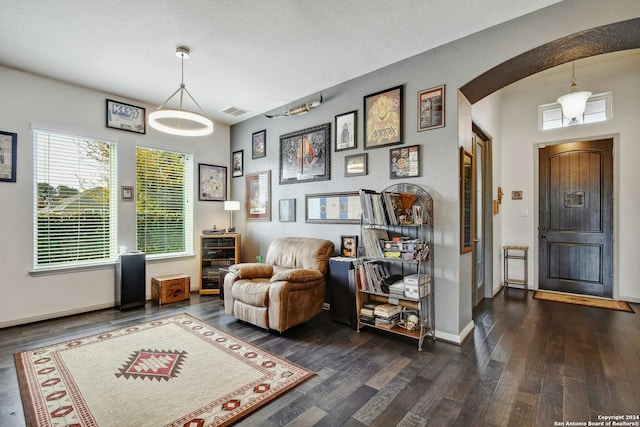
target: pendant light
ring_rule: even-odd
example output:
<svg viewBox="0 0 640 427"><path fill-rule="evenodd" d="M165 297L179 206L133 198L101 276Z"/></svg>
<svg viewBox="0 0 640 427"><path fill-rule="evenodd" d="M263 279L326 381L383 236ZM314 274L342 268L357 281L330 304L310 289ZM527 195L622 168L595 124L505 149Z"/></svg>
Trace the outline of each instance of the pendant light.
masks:
<svg viewBox="0 0 640 427"><path fill-rule="evenodd" d="M184 60L189 58L190 51L187 47L181 46L176 49L176 56L181 59L182 74L181 83L178 89L161 105L154 111L149 114L149 125L155 129L165 133L181 136L204 136L213 133L213 123L204 113L202 109L187 89L184 83ZM183 108L183 101L185 93L190 98L200 111L200 113L190 111ZM179 93L179 108L164 108L167 103Z"/></svg>
<svg viewBox="0 0 640 427"><path fill-rule="evenodd" d="M558 98L557 101L561 104L564 117L573 122L575 122L577 117L582 116L584 112L588 98L593 94L587 91L577 91L577 85L575 77L575 64L572 62L572 81L570 87L570 93L567 94Z"/></svg>

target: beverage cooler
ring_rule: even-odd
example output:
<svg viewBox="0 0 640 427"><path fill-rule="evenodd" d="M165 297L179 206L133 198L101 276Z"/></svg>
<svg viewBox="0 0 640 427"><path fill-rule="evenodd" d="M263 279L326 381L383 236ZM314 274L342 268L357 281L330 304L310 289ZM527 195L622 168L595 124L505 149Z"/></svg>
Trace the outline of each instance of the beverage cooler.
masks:
<svg viewBox="0 0 640 427"><path fill-rule="evenodd" d="M146 304L146 262L145 253L139 252L132 252L120 254L116 267L116 306L121 310L142 306Z"/></svg>

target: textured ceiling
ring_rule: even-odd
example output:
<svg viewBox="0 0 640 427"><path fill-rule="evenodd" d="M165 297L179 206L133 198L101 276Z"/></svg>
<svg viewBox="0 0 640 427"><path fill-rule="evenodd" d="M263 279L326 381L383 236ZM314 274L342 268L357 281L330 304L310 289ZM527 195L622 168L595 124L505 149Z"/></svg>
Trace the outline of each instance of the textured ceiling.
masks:
<svg viewBox="0 0 640 427"><path fill-rule="evenodd" d="M0 64L103 91L114 96L156 106L164 102L179 86L181 75L180 61L175 55L176 47L182 45L191 48L191 58L184 62L184 80L187 88L207 114L220 123L232 124L303 98L315 99L319 91L468 35L558 2L558 0L402 0L397 1L385 0L136 0L0 0ZM246 114L236 117L220 112L231 106L247 110Z"/></svg>

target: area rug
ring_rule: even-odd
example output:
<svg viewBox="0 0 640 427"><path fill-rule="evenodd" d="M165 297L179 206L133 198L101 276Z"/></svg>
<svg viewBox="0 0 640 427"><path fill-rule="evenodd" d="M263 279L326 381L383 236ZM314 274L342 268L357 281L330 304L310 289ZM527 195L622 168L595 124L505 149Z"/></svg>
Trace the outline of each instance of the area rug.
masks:
<svg viewBox="0 0 640 427"><path fill-rule="evenodd" d="M223 426L235 422L316 374L214 328L187 314L174 316L14 354L27 426L186 426L190 427Z"/></svg>
<svg viewBox="0 0 640 427"><path fill-rule="evenodd" d="M634 313L634 312L627 302L598 298L569 294L536 290L534 294L534 298L544 300L568 303L586 306L623 311Z"/></svg>

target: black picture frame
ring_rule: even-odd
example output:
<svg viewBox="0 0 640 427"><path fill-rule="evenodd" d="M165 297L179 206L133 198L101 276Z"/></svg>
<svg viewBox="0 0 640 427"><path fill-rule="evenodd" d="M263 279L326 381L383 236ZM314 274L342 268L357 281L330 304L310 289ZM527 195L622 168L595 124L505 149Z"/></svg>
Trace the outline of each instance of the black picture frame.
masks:
<svg viewBox="0 0 640 427"><path fill-rule="evenodd" d="M390 179L402 179L416 177L421 177L421 171L420 145L409 146L397 147L390 149L389 155L390 173Z"/></svg>
<svg viewBox="0 0 640 427"><path fill-rule="evenodd" d="M243 166L244 162L243 157L244 150L240 150L232 153L231 166L232 174L232 178L240 177L243 176L243 172L244 168Z"/></svg>
<svg viewBox="0 0 640 427"><path fill-rule="evenodd" d="M17 178L17 133L2 131L0 131L0 182L16 182Z"/></svg>
<svg viewBox="0 0 640 427"><path fill-rule="evenodd" d="M433 88L428 89L418 92L418 132L437 128L441 128L445 126L445 85L441 85Z"/></svg>
<svg viewBox="0 0 640 427"><path fill-rule="evenodd" d="M340 255L344 257L354 258L357 257L358 243L358 235L341 235L341 242Z"/></svg>
<svg viewBox="0 0 640 427"><path fill-rule="evenodd" d="M331 123L326 123L317 126L286 134L280 136L279 177L279 184L285 184L329 180L330 176L331 144Z"/></svg>
<svg viewBox="0 0 640 427"><path fill-rule="evenodd" d="M279 202L279 222L296 222L296 199L280 199Z"/></svg>
<svg viewBox="0 0 640 427"><path fill-rule="evenodd" d="M399 144L403 144L403 85L395 87L371 94L364 97L364 149L370 149Z"/></svg>
<svg viewBox="0 0 640 427"><path fill-rule="evenodd" d="M357 110L341 114L335 116L335 134L334 138L335 152L349 150L357 148Z"/></svg>
<svg viewBox="0 0 640 427"><path fill-rule="evenodd" d="M106 99L106 127L121 130L142 134L146 134L146 110L145 108L109 99Z"/></svg>
<svg viewBox="0 0 640 427"><path fill-rule="evenodd" d="M364 176L368 174L368 157L367 153L359 153L353 155L345 156L345 170L344 177Z"/></svg>
<svg viewBox="0 0 640 427"><path fill-rule="evenodd" d="M227 200L227 166L221 166L199 163L199 179L198 196L200 201L223 201Z"/></svg>
<svg viewBox="0 0 640 427"><path fill-rule="evenodd" d="M252 139L251 143L252 149L252 159L256 159L266 157L267 148L266 141L266 136L267 134L266 129L252 133Z"/></svg>

